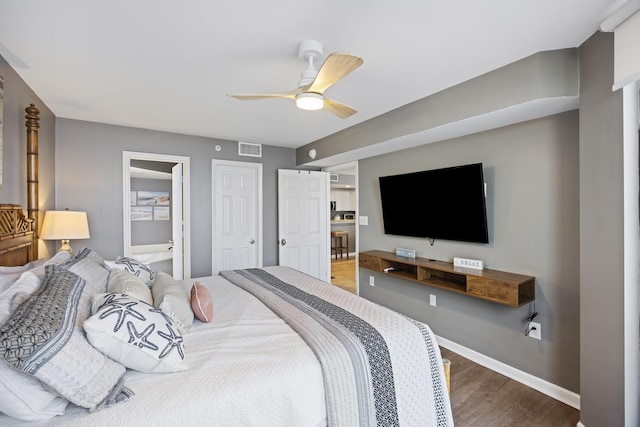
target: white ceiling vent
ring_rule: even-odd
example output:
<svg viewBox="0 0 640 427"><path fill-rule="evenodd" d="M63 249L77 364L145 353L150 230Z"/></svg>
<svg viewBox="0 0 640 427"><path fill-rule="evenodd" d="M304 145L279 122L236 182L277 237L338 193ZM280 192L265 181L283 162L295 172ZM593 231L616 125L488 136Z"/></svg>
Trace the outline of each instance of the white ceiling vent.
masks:
<svg viewBox="0 0 640 427"><path fill-rule="evenodd" d="M262 157L262 145L253 143L242 142L238 141L238 154L239 156Z"/></svg>
<svg viewBox="0 0 640 427"><path fill-rule="evenodd" d="M242 142L238 141L238 156L262 157L262 144L253 144L249 142Z"/></svg>

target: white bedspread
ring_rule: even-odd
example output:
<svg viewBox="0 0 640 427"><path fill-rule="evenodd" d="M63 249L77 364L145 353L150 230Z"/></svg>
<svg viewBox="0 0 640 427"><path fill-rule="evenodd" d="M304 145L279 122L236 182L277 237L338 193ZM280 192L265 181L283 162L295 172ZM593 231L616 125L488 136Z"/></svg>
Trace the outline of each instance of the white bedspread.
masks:
<svg viewBox="0 0 640 427"><path fill-rule="evenodd" d="M92 426L186 426L197 425L220 426L320 426L326 423L325 395L321 368L313 352L289 326L251 295L220 277L208 277L185 281L185 290L196 280L207 286L214 300L214 318L212 323L205 324L196 320L190 332L184 335L188 371L170 374L143 374L129 370L125 375L125 385L136 393L130 401L92 414L83 409L69 406L66 416L51 419L44 423L22 423L6 416L0 416L0 425Z"/></svg>
<svg viewBox="0 0 640 427"><path fill-rule="evenodd" d="M288 267L273 266L256 269L225 271L220 274L257 297L292 326L313 349L323 369L327 403L328 425L337 427L392 426L453 426L453 421L445 381L441 356L434 336L428 326Z"/></svg>

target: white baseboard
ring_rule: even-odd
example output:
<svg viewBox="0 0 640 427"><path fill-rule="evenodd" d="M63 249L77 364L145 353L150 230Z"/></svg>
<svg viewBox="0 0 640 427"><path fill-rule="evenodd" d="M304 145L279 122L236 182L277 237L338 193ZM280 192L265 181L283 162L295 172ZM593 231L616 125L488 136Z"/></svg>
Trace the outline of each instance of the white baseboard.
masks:
<svg viewBox="0 0 640 427"><path fill-rule="evenodd" d="M577 427L585 427L584 424L583 425L580 421L577 423Z"/></svg>
<svg viewBox="0 0 640 427"><path fill-rule="evenodd" d="M480 353L465 347L440 336L435 336L439 345L485 367L508 377L549 396L574 408L580 410L580 395L520 370L491 358ZM584 427L580 422L577 427Z"/></svg>

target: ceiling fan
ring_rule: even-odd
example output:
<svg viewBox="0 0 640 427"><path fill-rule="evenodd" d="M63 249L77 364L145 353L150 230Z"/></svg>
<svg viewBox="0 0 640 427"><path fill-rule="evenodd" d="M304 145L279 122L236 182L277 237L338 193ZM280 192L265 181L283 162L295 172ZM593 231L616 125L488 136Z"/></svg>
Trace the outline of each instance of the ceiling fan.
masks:
<svg viewBox="0 0 640 427"><path fill-rule="evenodd" d="M299 43L298 56L307 61L307 67L301 74L297 89L288 92L253 94L229 94L227 95L242 100L256 100L272 98L288 98L296 101L298 108L309 110L318 110L323 108L341 118L345 119L356 113L354 109L325 97L324 92L330 87L359 67L364 61L359 57L344 53L331 53L326 59L318 71L314 68L314 60L322 56L323 50L321 42L313 40L306 40Z"/></svg>

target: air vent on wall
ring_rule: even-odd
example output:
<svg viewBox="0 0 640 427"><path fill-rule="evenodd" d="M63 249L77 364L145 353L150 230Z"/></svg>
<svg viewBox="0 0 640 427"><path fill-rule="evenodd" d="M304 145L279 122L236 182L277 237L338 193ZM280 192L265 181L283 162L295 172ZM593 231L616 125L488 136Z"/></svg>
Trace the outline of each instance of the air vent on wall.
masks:
<svg viewBox="0 0 640 427"><path fill-rule="evenodd" d="M253 143L242 142L238 141L238 154L239 156L262 157L262 145Z"/></svg>
<svg viewBox="0 0 640 427"><path fill-rule="evenodd" d="M330 182L339 182L339 175L334 173L330 173Z"/></svg>

